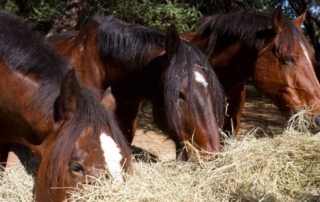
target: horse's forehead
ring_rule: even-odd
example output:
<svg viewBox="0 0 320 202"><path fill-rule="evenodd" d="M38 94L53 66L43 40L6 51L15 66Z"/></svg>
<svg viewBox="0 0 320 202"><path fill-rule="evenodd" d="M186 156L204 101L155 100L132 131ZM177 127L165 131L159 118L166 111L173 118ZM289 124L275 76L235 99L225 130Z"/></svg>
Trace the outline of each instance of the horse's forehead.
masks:
<svg viewBox="0 0 320 202"><path fill-rule="evenodd" d="M83 139L89 138L89 136L93 134L93 128L91 127L85 127L81 132L79 138L81 140L85 140Z"/></svg>
<svg viewBox="0 0 320 202"><path fill-rule="evenodd" d="M100 145L99 136L94 134L94 131L92 127L88 127L83 130L82 131L76 143L76 148L80 149L85 151L88 150L87 152L97 151L100 147Z"/></svg>

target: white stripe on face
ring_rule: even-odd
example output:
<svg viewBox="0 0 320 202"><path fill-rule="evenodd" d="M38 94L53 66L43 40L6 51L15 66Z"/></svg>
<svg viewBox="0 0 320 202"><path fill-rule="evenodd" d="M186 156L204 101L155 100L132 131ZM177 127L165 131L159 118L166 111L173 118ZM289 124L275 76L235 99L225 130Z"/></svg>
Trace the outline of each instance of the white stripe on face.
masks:
<svg viewBox="0 0 320 202"><path fill-rule="evenodd" d="M313 67L312 63L310 59L309 54L305 46L302 42L300 42L301 48L302 46L303 52L304 54L307 59L310 66Z"/></svg>
<svg viewBox="0 0 320 202"><path fill-rule="evenodd" d="M194 72L195 78L195 80L200 83L205 87L209 86L208 85L207 81L206 80L202 74L201 74L197 71Z"/></svg>
<svg viewBox="0 0 320 202"><path fill-rule="evenodd" d="M121 152L119 148L113 139L105 133L102 133L100 136L100 140L101 146L105 160L106 164L107 162L107 167L110 173L115 180L123 181L122 174L122 170L121 161L123 157L122 158Z"/></svg>

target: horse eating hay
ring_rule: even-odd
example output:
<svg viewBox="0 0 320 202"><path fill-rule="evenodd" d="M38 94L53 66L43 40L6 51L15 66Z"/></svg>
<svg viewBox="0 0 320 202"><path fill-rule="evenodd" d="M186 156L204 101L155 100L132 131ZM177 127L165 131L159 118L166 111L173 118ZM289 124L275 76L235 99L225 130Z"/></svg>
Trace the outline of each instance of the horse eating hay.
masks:
<svg viewBox="0 0 320 202"><path fill-rule="evenodd" d="M272 17L261 14L245 11L230 13L221 13L205 18L196 33L186 33L181 36L196 45L207 55L225 90L229 102L228 113L229 117L225 124L225 129L230 131L233 127L237 133L240 123L240 119L245 99L245 81L250 78L257 89L271 98L275 105L282 111L289 116L305 108L311 108L309 119L313 122L313 126L316 130L320 130L320 86L315 74L313 64L313 59L309 45L302 33L300 27L304 19L304 15L297 17L294 21L290 21L277 10Z"/></svg>
<svg viewBox="0 0 320 202"><path fill-rule="evenodd" d="M1 132L0 136L1 160L6 157L6 148L13 144L22 144L39 156L40 164L35 185L35 201L62 201L66 196L66 190L58 187L73 187L79 182L87 182L87 176L97 176L100 170L108 170L111 177L121 180L123 170L130 171L130 153L125 140L112 116L100 103L94 94L86 88L80 86L70 65L47 46L40 37L35 34L20 18L4 11L0 11L0 105L0 122Z"/></svg>
<svg viewBox="0 0 320 202"><path fill-rule="evenodd" d="M189 43L181 41L174 26L169 27L166 35L142 26L124 22L116 18L108 16L95 16L87 21L78 32L52 36L48 39L61 55L65 56L73 63L77 73L77 78L85 85L101 93L110 86L116 102L115 113L122 129L126 136L129 143L131 143L135 132L137 115L141 99L152 99L155 120L160 128L168 133L176 143L178 152L182 153L183 158L188 158L184 148L184 141L189 141L205 155L209 152L221 151L219 127L223 125L224 115L224 105L225 99L223 90L204 54L197 48Z"/></svg>

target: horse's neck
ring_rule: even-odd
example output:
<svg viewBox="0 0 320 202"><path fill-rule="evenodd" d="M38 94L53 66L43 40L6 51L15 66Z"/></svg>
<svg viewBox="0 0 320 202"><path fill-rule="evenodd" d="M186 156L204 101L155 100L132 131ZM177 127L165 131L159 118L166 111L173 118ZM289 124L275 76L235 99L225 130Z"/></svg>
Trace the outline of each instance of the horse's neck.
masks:
<svg viewBox="0 0 320 202"><path fill-rule="evenodd" d="M66 38L59 41L54 41L53 44L54 48L58 51L58 53L62 55L68 59L76 70L77 74L77 78L79 82L93 89L100 89L104 88L105 70L100 59L100 56L98 52L96 33L89 33L84 36L78 34L73 36L71 36Z"/></svg>
<svg viewBox="0 0 320 202"><path fill-rule="evenodd" d="M226 91L229 91L232 87L244 82L244 81L253 76L254 66L256 59L258 51L243 45L240 41L231 44L226 46L222 44L217 43L215 49L210 53L209 59L211 64L218 76L220 81L224 87Z"/></svg>
<svg viewBox="0 0 320 202"><path fill-rule="evenodd" d="M51 109L47 109L42 103L36 101L36 95L39 89L41 82L29 76L24 75L17 71L10 71L0 60L0 75L2 75L0 82L0 92L2 92L0 100L0 108L1 124L4 124L5 129L13 139L20 139L22 144L26 140L21 137L30 138L25 142L31 142L35 144L40 143L47 134L54 130L54 123ZM54 102L53 99L48 102Z"/></svg>

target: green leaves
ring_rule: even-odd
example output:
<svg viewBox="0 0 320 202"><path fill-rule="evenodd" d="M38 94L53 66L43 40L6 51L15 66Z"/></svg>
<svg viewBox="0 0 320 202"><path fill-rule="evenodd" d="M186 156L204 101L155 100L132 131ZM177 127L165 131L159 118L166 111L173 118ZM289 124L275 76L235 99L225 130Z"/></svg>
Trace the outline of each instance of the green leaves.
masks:
<svg viewBox="0 0 320 202"><path fill-rule="evenodd" d="M187 32L195 30L201 17L201 13L194 7L185 3L177 3L169 0L164 3L159 3L155 1L149 0L141 0L143 1L135 0L130 1L123 1L116 5L111 13L111 14L120 18L126 21L133 22L145 25L153 28L158 30L165 31L170 24L174 23L179 31L180 32Z"/></svg>

